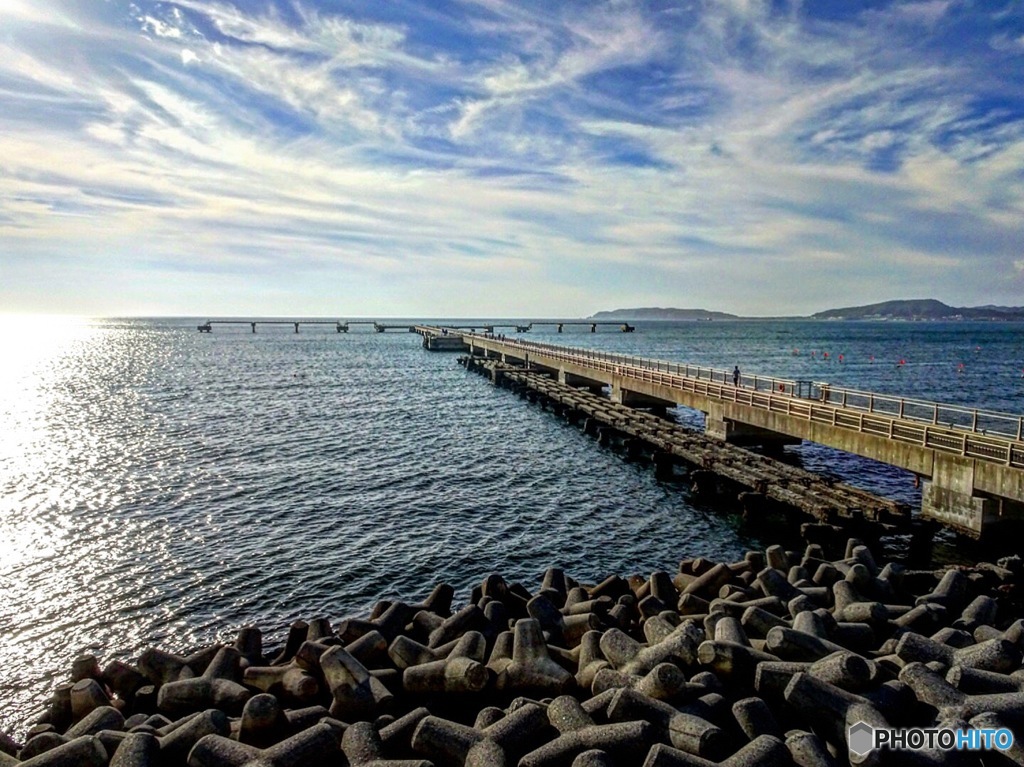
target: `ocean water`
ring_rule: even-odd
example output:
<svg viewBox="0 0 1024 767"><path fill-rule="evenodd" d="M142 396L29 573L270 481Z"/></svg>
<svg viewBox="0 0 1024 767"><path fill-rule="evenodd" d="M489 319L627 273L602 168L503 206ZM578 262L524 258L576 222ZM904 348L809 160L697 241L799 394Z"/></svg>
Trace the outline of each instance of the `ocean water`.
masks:
<svg viewBox="0 0 1024 767"><path fill-rule="evenodd" d="M23 318L0 321L0 701L0 728L20 736L80 653L133 660L149 645L182 651L232 636L243 624L261 627L268 645L281 639L292 620L362 614L380 598L420 599L436 582L449 581L464 600L471 586L494 570L533 588L547 567L559 566L580 580L674 568L684 556L734 557L765 543L735 518L690 499L685 484L657 481L648 465L632 463L536 407L456 366L454 354L425 352L414 334L286 327L222 328L200 335L195 320L87 320ZM638 324L636 332L535 329L526 338L803 380L1024 414L1024 326L1001 323L688 322ZM914 505L920 501L910 476L895 469L806 444L793 457L805 466ZM697 426L697 415L680 410L678 419Z"/></svg>

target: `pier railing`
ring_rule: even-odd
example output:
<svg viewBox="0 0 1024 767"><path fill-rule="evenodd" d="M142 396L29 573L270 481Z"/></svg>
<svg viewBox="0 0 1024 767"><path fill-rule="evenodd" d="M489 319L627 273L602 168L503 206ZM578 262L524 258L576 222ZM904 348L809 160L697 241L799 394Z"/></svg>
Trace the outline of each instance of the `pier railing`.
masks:
<svg viewBox="0 0 1024 767"><path fill-rule="evenodd" d="M825 383L771 377L742 375L739 386L733 386L731 371L587 349L505 338L501 343L526 352L539 352L551 358L585 365L607 372L727 402L731 402L910 443L940 451L1024 468L1024 417L1003 413L835 387ZM482 341L495 340L486 336L462 334Z"/></svg>

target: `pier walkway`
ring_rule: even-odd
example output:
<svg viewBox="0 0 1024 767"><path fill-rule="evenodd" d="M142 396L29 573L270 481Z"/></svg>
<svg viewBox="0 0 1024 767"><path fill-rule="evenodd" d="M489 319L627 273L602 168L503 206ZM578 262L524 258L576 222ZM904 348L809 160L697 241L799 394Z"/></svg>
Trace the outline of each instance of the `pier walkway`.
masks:
<svg viewBox="0 0 1024 767"><path fill-rule="evenodd" d="M680 405L705 412L707 434L736 444L776 446L807 440L904 468L923 478L922 515L973 537L988 536L1001 521L1024 521L1024 416L1020 416L834 387L818 382L745 375L734 386L730 371L502 337L417 326L426 348L457 350L549 371L560 382L597 391L607 386L612 402L644 408L664 408Z"/></svg>

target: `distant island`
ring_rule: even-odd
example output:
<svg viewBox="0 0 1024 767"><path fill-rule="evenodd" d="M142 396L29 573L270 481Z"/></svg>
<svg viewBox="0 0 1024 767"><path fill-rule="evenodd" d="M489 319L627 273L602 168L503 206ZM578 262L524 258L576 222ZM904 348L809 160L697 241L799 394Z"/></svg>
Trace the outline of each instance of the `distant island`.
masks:
<svg viewBox="0 0 1024 767"><path fill-rule="evenodd" d="M1024 307L1005 307L989 305L978 307L952 307L934 299L890 301L863 306L832 309L811 315L812 319L881 320L954 320L1019 321L1024 320Z"/></svg>
<svg viewBox="0 0 1024 767"><path fill-rule="evenodd" d="M993 321L1024 321L1024 307L1009 307L989 305L976 307L953 307L934 299L914 299L910 300L896 300L861 306L832 309L813 314L808 317L785 317L785 319L852 320L949 321L964 320ZM751 319L728 313L701 309L653 308L633 308L597 312L589 319L600 320L660 320L677 321ZM763 317L757 319L780 319Z"/></svg>

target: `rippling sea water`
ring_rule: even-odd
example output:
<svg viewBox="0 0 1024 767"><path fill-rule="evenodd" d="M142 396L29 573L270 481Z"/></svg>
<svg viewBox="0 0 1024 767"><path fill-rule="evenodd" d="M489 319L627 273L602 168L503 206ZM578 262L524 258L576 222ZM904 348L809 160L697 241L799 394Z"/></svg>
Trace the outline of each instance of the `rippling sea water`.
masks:
<svg viewBox="0 0 1024 767"><path fill-rule="evenodd" d="M456 366L455 355L422 351L418 336L400 332L335 334L332 328L217 329L210 335L196 333L196 320L76 320L35 318L0 322L0 719L0 728L20 735L79 653L131 660L151 644L178 651L232 636L241 625L258 625L272 644L295 618L340 617L365 611L380 597L417 599L442 579L455 585L459 598L491 571L534 586L547 566L558 565L580 580L676 567L683 556L733 557L764 543L742 529L737 518L712 512L689 497L683 484L657 481L648 466L628 462L552 416ZM1024 412L1024 326L1005 324L738 322L640 323L635 334L532 331L531 339L787 377L1019 413ZM908 474L807 444L795 451L803 465L912 504L920 501ZM697 425L696 415L680 411L679 420Z"/></svg>

